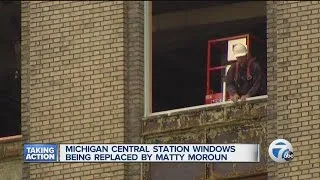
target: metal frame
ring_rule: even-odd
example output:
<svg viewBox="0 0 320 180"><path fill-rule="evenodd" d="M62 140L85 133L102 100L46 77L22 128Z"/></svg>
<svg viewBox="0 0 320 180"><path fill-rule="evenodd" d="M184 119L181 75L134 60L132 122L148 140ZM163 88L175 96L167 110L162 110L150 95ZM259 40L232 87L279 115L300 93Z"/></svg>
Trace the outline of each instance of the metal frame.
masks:
<svg viewBox="0 0 320 180"><path fill-rule="evenodd" d="M227 65L223 66L221 66L211 67L211 59L212 55L211 52L211 48L218 42L233 40L242 38L246 38L246 42L247 48L249 53L250 51L250 38L249 34L243 34L245 35L241 35L229 37L217 39L214 39L208 40L207 59L207 74L206 91L206 95L210 95L211 93L211 81L210 74L215 71L219 71L227 68ZM223 102L225 102L226 96L225 86L225 82L224 81L223 94Z"/></svg>

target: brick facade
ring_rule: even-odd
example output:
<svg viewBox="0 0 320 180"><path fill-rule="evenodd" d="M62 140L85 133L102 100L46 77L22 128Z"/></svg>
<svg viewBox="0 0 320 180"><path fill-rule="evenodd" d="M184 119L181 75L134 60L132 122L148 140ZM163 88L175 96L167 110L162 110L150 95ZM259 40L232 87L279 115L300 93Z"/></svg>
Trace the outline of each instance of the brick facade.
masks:
<svg viewBox="0 0 320 180"><path fill-rule="evenodd" d="M142 130L143 108L144 65L143 38L144 9L143 2L111 1L104 2L92 1L53 1L49 2L26 1L22 3L22 41L21 45L22 87L21 93L22 131L24 142L39 143L139 143ZM269 158L268 169L269 179L316 179L320 177L319 155L320 151L319 123L320 95L319 85L320 80L319 37L320 2L311 2L267 1L267 8L268 95L267 118L267 145L277 138L284 138L290 141L294 148L295 159L290 164L275 164ZM23 164L23 179L71 179L75 178L88 179L140 179L140 164L75 163L71 164L53 163L55 164ZM171 118L158 117L158 119L145 119L151 127L167 122L174 123ZM199 131L203 126L204 116L198 114L199 120L190 124L194 127L199 126ZM190 123L186 114L174 116L186 120L186 124ZM212 112L206 112L208 114L213 116Z"/></svg>
<svg viewBox="0 0 320 180"><path fill-rule="evenodd" d="M125 16L126 4L121 1L98 2L80 1L74 2L62 1L40 2L31 2L23 2L22 20L23 24L22 52L23 56L22 61L23 80L22 87L24 108L23 120L24 125L23 134L26 141L32 143L123 143L125 139L125 67ZM107 164L87 163L65 164L56 163L54 164L34 164L28 165L30 170L26 166L24 179L71 179L78 177L82 179L125 179L124 164Z"/></svg>
<svg viewBox="0 0 320 180"><path fill-rule="evenodd" d="M277 179L289 178L294 179L319 179L320 168L319 164L320 146L320 132L319 128L320 122L319 118L320 110L320 93L319 89L320 81L319 37L320 37L319 26L320 13L319 15L320 3L317 1L304 1L298 2L280 1L272 8L276 13L276 22L275 22L277 34L276 39L277 64L276 68L277 80L277 137L289 140L293 145L295 157L292 163L286 164L278 164L277 169Z"/></svg>

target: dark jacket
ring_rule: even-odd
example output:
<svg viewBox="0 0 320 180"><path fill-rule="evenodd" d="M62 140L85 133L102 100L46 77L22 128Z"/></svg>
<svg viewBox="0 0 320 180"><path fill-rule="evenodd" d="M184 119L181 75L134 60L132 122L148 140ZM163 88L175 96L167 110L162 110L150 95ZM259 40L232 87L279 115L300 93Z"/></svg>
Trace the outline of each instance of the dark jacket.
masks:
<svg viewBox="0 0 320 180"><path fill-rule="evenodd" d="M249 68L246 67L248 67L248 63L240 65L239 63L238 67L238 70L236 70L237 63L232 64L227 73L226 84L228 93L232 96L237 93L240 96L248 94L250 96L248 97L257 96L261 94L261 88L262 72L260 67L258 63L254 61L252 61ZM237 76L236 72L238 72Z"/></svg>

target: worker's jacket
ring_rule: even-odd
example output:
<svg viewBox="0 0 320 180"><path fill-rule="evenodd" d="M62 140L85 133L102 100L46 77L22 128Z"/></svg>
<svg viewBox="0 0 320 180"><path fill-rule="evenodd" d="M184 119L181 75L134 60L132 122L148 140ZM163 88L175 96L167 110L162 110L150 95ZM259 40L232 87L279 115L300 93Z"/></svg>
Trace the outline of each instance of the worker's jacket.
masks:
<svg viewBox="0 0 320 180"><path fill-rule="evenodd" d="M262 74L261 69L258 63L253 60L249 60L246 64L239 65L241 64L239 62L232 64L227 73L227 74L226 82L228 94L232 96L237 93L239 96L246 95L246 93L250 97L260 95L261 93Z"/></svg>

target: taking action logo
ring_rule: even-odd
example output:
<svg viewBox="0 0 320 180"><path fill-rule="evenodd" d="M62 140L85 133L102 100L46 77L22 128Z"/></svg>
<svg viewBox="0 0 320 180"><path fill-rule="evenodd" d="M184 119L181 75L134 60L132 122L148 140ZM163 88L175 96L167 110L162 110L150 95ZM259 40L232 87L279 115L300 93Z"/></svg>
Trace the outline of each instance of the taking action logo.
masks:
<svg viewBox="0 0 320 180"><path fill-rule="evenodd" d="M269 152L269 155L273 161L281 163L291 161L294 157L293 150L292 146L290 142L284 139L278 139L276 140L275 140L270 144L268 152Z"/></svg>

